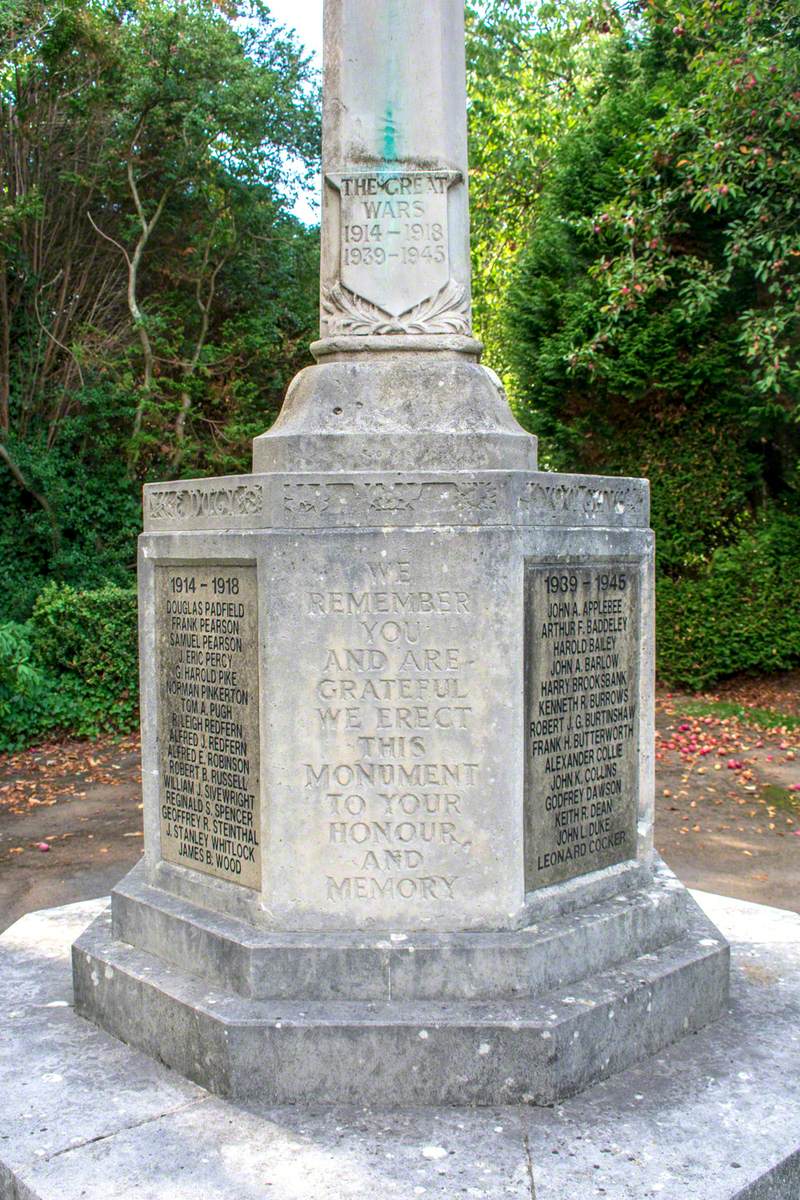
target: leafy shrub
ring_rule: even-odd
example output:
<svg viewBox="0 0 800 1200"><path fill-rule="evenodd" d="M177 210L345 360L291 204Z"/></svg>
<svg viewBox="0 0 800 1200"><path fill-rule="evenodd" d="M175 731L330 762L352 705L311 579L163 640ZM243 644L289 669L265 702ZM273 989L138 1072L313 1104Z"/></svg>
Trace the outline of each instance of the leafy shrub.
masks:
<svg viewBox="0 0 800 1200"><path fill-rule="evenodd" d="M53 583L47 585L36 601L30 623L37 661L49 672L62 678L75 692L75 707L72 731L83 736L91 736L100 732L129 729L136 720L138 667L136 630L137 598L135 589L108 585L92 591L79 591L68 585Z"/></svg>
<svg viewBox="0 0 800 1200"><path fill-rule="evenodd" d="M14 750L24 743L27 734L36 735L47 722L42 720L46 707L47 683L42 672L31 661L30 629L26 625L10 622L0 625L0 751Z"/></svg>
<svg viewBox="0 0 800 1200"><path fill-rule="evenodd" d="M96 736L104 732L125 732L134 727L137 718L138 680L136 636L136 589L108 585L92 591L79 591L66 584L49 583L36 600L31 619L24 624L10 622L0 626L0 751L12 751L57 731L80 736Z"/></svg>
<svg viewBox="0 0 800 1200"><path fill-rule="evenodd" d="M673 578L662 573L657 581L657 663L659 676L666 681L698 690L736 671L765 672L789 668L800 664L800 561L796 552L800 536L800 517L778 512L752 530L744 531L735 543L717 550L702 571Z"/></svg>
<svg viewBox="0 0 800 1200"><path fill-rule="evenodd" d="M64 420L58 444L48 447L45 431L37 431L24 440L8 435L3 441L25 479L39 495L48 497L52 521L30 492L16 485L0 463L0 487L4 501L0 509L0 562L14 563L0 598L0 621L24 622L30 617L35 599L48 580L62 581L86 591L112 583L129 587L135 567L135 539L141 528L141 487L121 467L121 451L118 432L120 401L114 388L87 388L71 392L71 401L85 411Z"/></svg>

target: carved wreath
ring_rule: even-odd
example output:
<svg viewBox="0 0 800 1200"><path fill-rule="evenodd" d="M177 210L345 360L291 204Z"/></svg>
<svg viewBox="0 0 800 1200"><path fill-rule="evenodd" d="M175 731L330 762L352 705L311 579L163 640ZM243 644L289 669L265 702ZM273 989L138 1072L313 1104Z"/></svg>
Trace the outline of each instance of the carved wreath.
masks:
<svg viewBox="0 0 800 1200"><path fill-rule="evenodd" d="M364 335L449 333L454 334L469 334L469 302L466 288L452 279L435 294L396 317L354 293L339 282L326 289L322 299L322 313L328 324L330 334Z"/></svg>

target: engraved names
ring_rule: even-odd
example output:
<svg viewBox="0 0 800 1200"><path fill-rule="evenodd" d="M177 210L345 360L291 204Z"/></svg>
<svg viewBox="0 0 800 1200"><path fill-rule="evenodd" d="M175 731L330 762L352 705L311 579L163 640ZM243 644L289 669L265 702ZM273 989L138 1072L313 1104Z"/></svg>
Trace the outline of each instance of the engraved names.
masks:
<svg viewBox="0 0 800 1200"><path fill-rule="evenodd" d="M204 872L255 890L261 883L259 776L259 735L257 582L255 567L214 564L186 564L178 566L156 566L155 579L159 696L159 742L161 846L165 861Z"/></svg>
<svg viewBox="0 0 800 1200"><path fill-rule="evenodd" d="M538 564L526 563L526 760L525 843L526 891L635 858L638 797L638 658L639 576L637 567L627 562L607 563Z"/></svg>
<svg viewBox="0 0 800 1200"><path fill-rule="evenodd" d="M320 751L302 766L302 784L311 818L310 834L320 845L323 876L317 883L327 909L367 902L370 909L388 913L402 910L407 904L450 903L463 896L469 876L481 772L472 733L476 721L474 662L470 640L475 602L472 594L441 579L425 578L409 557L367 562L359 585L347 590L309 589L303 599L308 620L319 624L319 657L310 700L310 728L315 729Z"/></svg>

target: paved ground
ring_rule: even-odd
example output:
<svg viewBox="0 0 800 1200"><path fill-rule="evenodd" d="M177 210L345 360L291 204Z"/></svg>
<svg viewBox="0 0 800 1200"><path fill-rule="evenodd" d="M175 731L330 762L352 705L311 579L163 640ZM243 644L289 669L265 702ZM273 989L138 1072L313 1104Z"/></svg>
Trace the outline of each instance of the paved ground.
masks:
<svg viewBox="0 0 800 1200"><path fill-rule="evenodd" d="M0 756L0 931L26 912L104 895L139 858L142 846L141 779L138 738L120 740L104 739L95 743L73 741L47 745L13 756Z"/></svg>
<svg viewBox="0 0 800 1200"><path fill-rule="evenodd" d="M658 698L657 803L656 845L670 866L689 886L800 912L800 720L800 671L763 681L738 681L705 700L661 691ZM65 742L44 746L13 756L0 756L0 931L28 911L104 895L135 862L141 851L141 806L138 740L130 737L121 741ZM753 724L755 706L770 711L757 713L761 725Z"/></svg>
<svg viewBox="0 0 800 1200"><path fill-rule="evenodd" d="M29 914L0 937L0 1196L5 1200L357 1200L372 1197L387 1200L785 1200L800 1197L800 1075L796 1068L800 1037L800 916L697 892L709 916L732 942L731 1009L714 1024L571 1099L547 1108L408 1108L397 1110L297 1105L279 1108L221 1100L73 1014L69 944L99 910L97 902Z"/></svg>

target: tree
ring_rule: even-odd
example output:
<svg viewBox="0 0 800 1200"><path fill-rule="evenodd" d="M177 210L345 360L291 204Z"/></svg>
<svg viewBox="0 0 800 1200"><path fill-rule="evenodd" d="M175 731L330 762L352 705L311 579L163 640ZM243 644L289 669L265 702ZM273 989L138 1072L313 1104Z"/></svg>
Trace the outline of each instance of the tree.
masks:
<svg viewBox="0 0 800 1200"><path fill-rule="evenodd" d="M249 439L267 425L310 340L315 296L316 237L289 215L289 159L311 172L318 157L319 123L316 79L302 51L257 2L223 9L207 0L7 0L0 16L0 479L10 498L0 519L0 549L21 559L27 584L16 608L27 609L41 579L51 573L70 580L125 571L132 555L119 558L136 524L138 482L148 476L245 466Z"/></svg>
<svg viewBox="0 0 800 1200"><path fill-rule="evenodd" d="M678 303L687 329L705 322L713 310L733 331L739 356L748 369L749 419L768 422L796 421L800 413L800 363L797 358L800 329L800 206L797 195L800 178L800 17L795 4L782 0L763 9L753 3L718 3L708 0L685 15L657 9L650 43L666 41L663 67L650 86L653 94L676 59L680 67L669 106L653 109L612 205L591 219L602 253L592 269L603 285L605 301L597 334L577 354L599 370L617 341L617 330L636 320L637 309L660 310L671 300ZM669 39L680 43L670 52Z"/></svg>
<svg viewBox="0 0 800 1200"><path fill-rule="evenodd" d="M686 679L714 678L714 673L799 660L800 641L779 614L793 605L786 583L797 578L800 525L798 397L798 183L800 179L800 17L792 0L761 7L750 0L704 0L686 9L660 1L620 6L598 39L596 24L584 27L596 46L580 106L555 131L546 158L531 161L538 199L523 221L519 247L496 286L495 309L504 324L504 364L520 419L539 434L546 466L650 476L663 601L659 636ZM692 587L708 598L725 594L730 619L725 652L712 652L714 613L679 636L667 620L703 605L686 603ZM524 92L527 66L509 54L505 93ZM509 117L503 109L488 112L491 144L501 145ZM750 618L756 610L771 616L758 624Z"/></svg>
<svg viewBox="0 0 800 1200"><path fill-rule="evenodd" d="M522 0L487 0L482 6L467 11L467 52L470 146L471 233L475 326L496 369L506 371L509 364L502 314L503 284L536 219L542 192L560 142L585 110L610 33L620 30L621 18L616 6L606 0L561 0L557 3Z"/></svg>
<svg viewBox="0 0 800 1200"><path fill-rule="evenodd" d="M730 539L750 512L770 496L796 502L798 275L797 239L798 105L791 95L798 76L797 20L789 4L773 6L768 17L754 18L755 6L732 1L727 6L705 3L684 19L664 6L649 6L643 23L616 36L607 53L593 106L560 142L534 224L506 301L518 395L530 420L547 436L558 462L577 460L588 468L646 472L665 485L655 494L663 566L689 564Z"/></svg>

